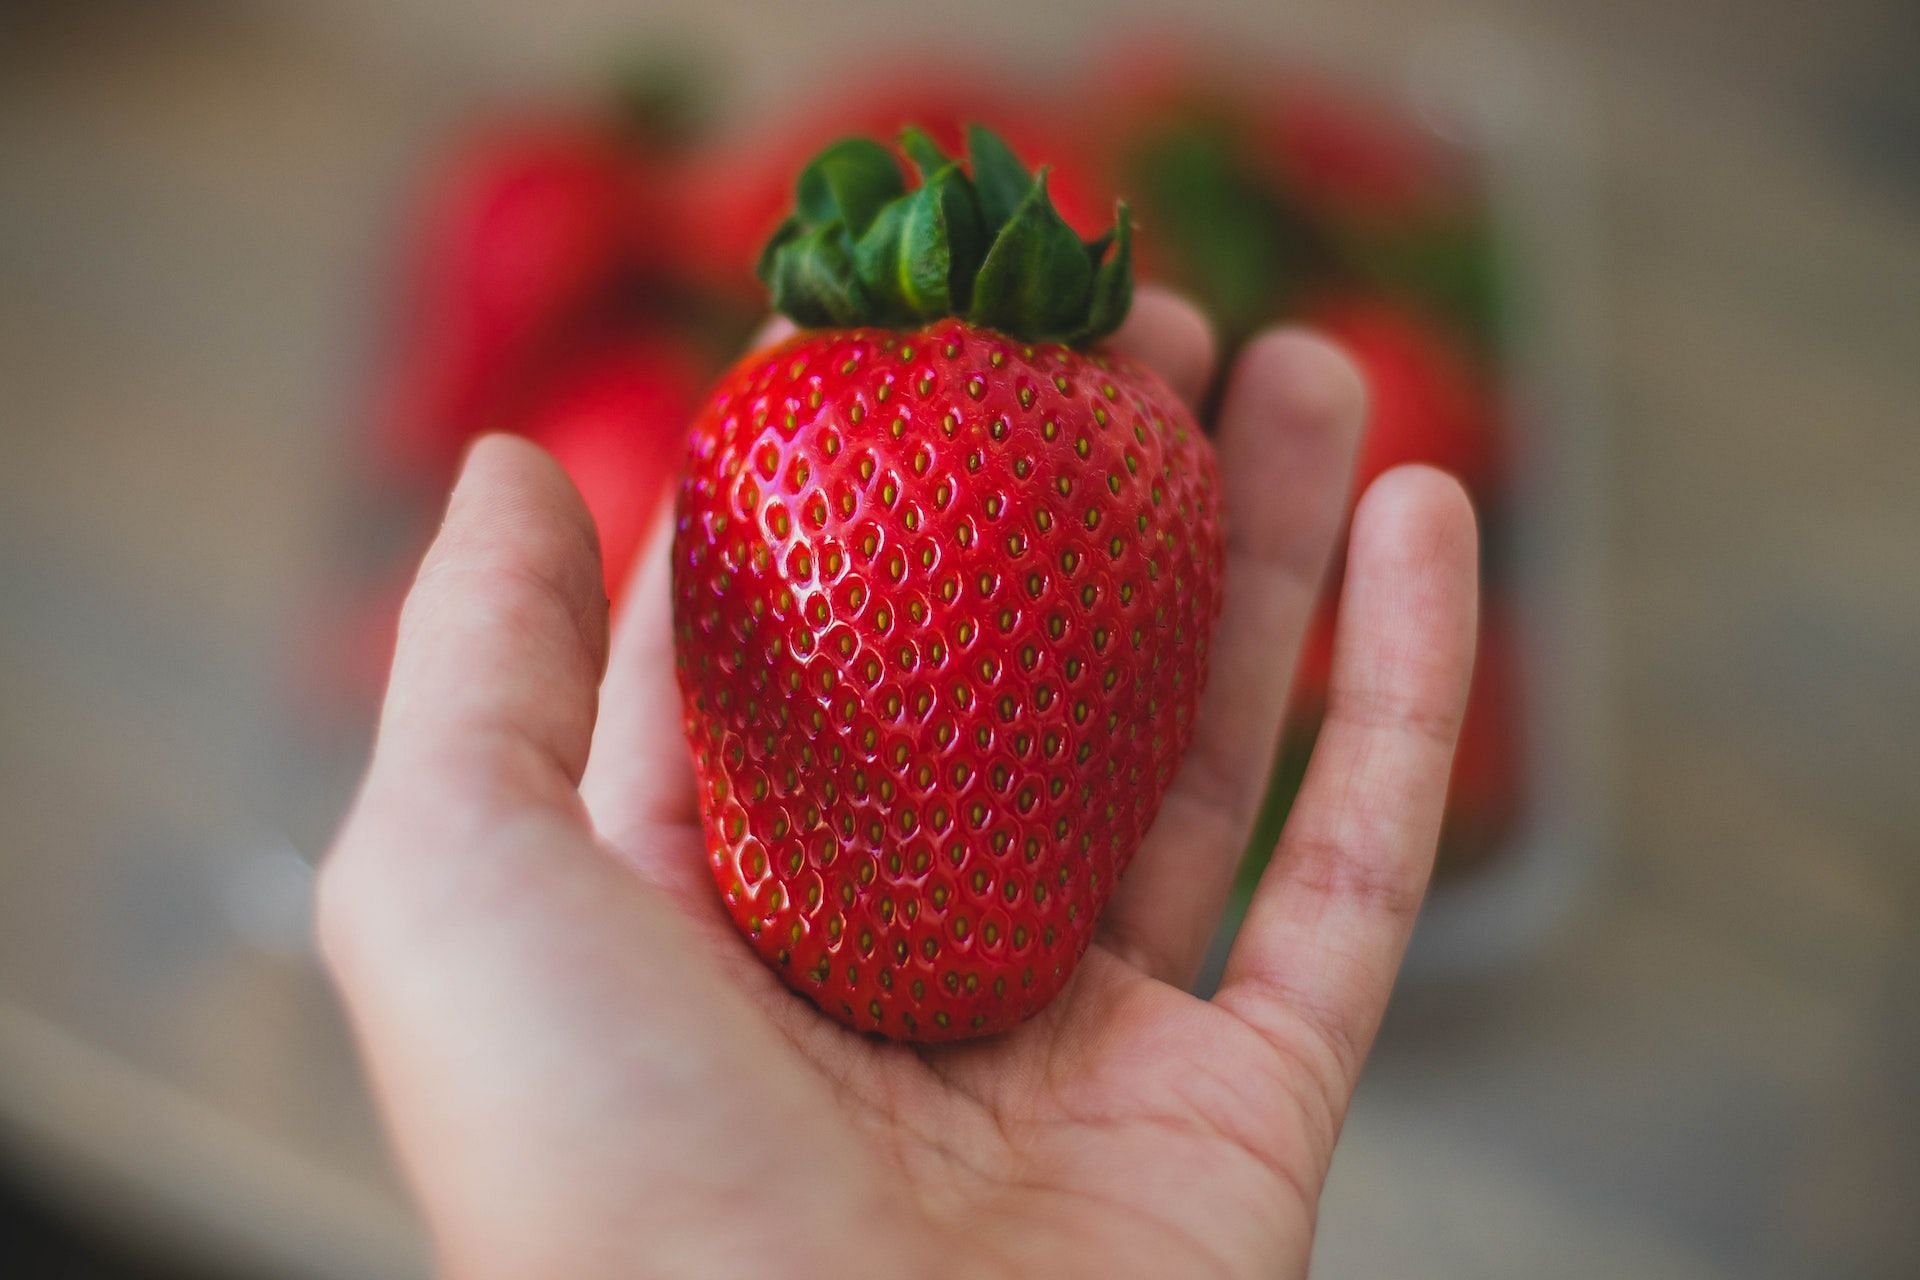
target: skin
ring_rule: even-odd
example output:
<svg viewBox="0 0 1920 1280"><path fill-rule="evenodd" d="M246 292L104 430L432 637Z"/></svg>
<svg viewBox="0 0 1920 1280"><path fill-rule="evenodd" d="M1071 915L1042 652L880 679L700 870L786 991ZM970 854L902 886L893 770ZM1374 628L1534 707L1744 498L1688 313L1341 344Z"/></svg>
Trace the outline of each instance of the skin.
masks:
<svg viewBox="0 0 1920 1280"><path fill-rule="evenodd" d="M663 527L611 638L591 522L559 468L528 443L491 437L474 448L407 605L373 763L321 877L320 932L395 1144L449 1277L1304 1276L1320 1190L1429 876L1474 647L1476 531L1465 493L1440 472L1402 467L1373 484L1351 521L1330 706L1304 789L1211 1001L1188 994L1262 792L1298 644L1337 534L1364 403L1359 378L1331 346L1301 331L1256 339L1232 372L1218 430L1230 538L1225 613L1196 741L1074 980L1046 1011L1007 1036L930 1051L863 1038L825 1019L759 964L726 920L705 864L672 670ZM1196 396L1212 363L1206 324L1180 301L1146 290L1117 343Z"/></svg>

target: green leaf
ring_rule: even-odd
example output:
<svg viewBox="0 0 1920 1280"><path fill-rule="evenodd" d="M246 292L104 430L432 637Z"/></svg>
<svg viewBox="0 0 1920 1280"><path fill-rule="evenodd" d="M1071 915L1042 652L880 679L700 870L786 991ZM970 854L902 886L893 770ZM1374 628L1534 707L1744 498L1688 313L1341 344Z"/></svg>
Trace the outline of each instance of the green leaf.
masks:
<svg viewBox="0 0 1920 1280"><path fill-rule="evenodd" d="M1031 188L1032 179L1023 163L997 135L979 124L968 127L968 144L972 179L988 236L996 235L1008 222Z"/></svg>
<svg viewBox="0 0 1920 1280"><path fill-rule="evenodd" d="M873 306L860 323L896 327L912 324L917 314L909 299L900 265L902 256L902 242L908 216L909 201L901 200L887 205L853 246L852 255L853 268L861 289Z"/></svg>
<svg viewBox="0 0 1920 1280"><path fill-rule="evenodd" d="M756 277L764 284L772 287L774 266L779 251L802 232L798 216L789 215L774 232L763 249L755 268Z"/></svg>
<svg viewBox="0 0 1920 1280"><path fill-rule="evenodd" d="M768 281L775 309L801 325L812 327L851 327L865 322L874 305L856 276L845 227L836 221L799 235L773 252Z"/></svg>
<svg viewBox="0 0 1920 1280"><path fill-rule="evenodd" d="M953 162L925 131L916 126L908 126L902 131L900 143L902 149L915 166L924 182Z"/></svg>
<svg viewBox="0 0 1920 1280"><path fill-rule="evenodd" d="M872 320L876 323L908 323L934 319L961 310L955 292L970 289L982 253L982 237L974 197L958 165L950 162L907 197L886 207L854 248L854 262L861 284L884 311Z"/></svg>
<svg viewBox="0 0 1920 1280"><path fill-rule="evenodd" d="M909 204L907 230L904 240L905 270L915 282L913 297L916 313L926 319L962 312L970 300L975 279L988 246L975 193L959 165L951 163L931 176Z"/></svg>
<svg viewBox="0 0 1920 1280"><path fill-rule="evenodd" d="M796 193L797 215L808 230L838 221L855 237L863 234L883 206L905 194L905 182L892 152L872 139L847 138L828 145L799 176Z"/></svg>
<svg viewBox="0 0 1920 1280"><path fill-rule="evenodd" d="M978 272L968 319L1022 339L1067 338L1079 330L1087 314L1094 271L1084 243L1053 207L1046 191L1048 171L1043 167L994 240Z"/></svg>
<svg viewBox="0 0 1920 1280"><path fill-rule="evenodd" d="M1090 261L1096 264L1085 325L1075 337L1076 342L1096 342L1112 334L1124 321L1131 307L1133 282L1131 259L1131 218L1129 209L1124 201L1117 206L1115 226L1109 234L1087 246ZM1112 251L1110 256L1105 255L1110 244Z"/></svg>
<svg viewBox="0 0 1920 1280"><path fill-rule="evenodd" d="M796 184L796 207L764 247L757 269L778 310L805 327L912 327L950 315L1027 340L1094 341L1112 332L1123 320L1131 298L1131 223L1123 204L1114 230L1091 242L1083 242L1052 206L1046 168L1032 176L999 138L978 126L969 131L969 162L964 166L950 157L921 129L909 127L898 142L920 173L911 191L894 152L873 141L846 138L832 144L807 167Z"/></svg>

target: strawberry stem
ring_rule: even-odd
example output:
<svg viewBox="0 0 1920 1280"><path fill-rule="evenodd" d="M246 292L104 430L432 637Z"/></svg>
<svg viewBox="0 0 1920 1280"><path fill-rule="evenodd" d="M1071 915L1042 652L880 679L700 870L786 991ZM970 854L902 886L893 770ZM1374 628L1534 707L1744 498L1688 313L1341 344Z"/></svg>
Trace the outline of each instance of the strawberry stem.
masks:
<svg viewBox="0 0 1920 1280"><path fill-rule="evenodd" d="M919 128L904 130L899 146L919 172L920 183L910 190L895 153L871 139L845 138L825 148L798 177L794 212L775 230L757 267L777 310L802 326L914 328L949 315L1026 340L1090 344L1112 333L1125 319L1132 298L1131 227L1127 206L1119 204L1114 229L1095 241L1083 241L1060 216L1047 192L1047 169L1032 174L1002 141L982 126L969 128L967 165L951 159Z"/></svg>

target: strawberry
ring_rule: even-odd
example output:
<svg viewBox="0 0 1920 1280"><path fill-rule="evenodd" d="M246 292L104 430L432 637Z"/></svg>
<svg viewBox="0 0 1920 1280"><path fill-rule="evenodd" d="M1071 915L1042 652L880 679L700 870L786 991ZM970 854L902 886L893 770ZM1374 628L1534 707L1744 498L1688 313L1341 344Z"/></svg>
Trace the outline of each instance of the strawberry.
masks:
<svg viewBox="0 0 1920 1280"><path fill-rule="evenodd" d="M1118 106L1111 91L1103 95L1101 116L1123 150L1133 136L1169 125L1233 121L1249 153L1272 184L1293 193L1319 216L1335 222L1424 219L1456 209L1472 192L1462 154L1403 109L1303 65L1250 62L1229 50L1200 48L1173 32L1116 46L1092 64L1088 78L1094 84L1125 86Z"/></svg>
<svg viewBox="0 0 1920 1280"><path fill-rule="evenodd" d="M1418 127L1410 116L1320 78L1295 73L1278 84L1262 108L1262 142L1290 186L1331 217L1364 221L1423 218L1458 203L1466 193L1459 158L1433 134Z"/></svg>
<svg viewBox="0 0 1920 1280"><path fill-rule="evenodd" d="M676 654L711 866L728 911L759 955L798 991L849 1026L899 1039L934 1041L1005 1031L1038 1010L1064 986L1152 819L1189 739L1221 596L1222 544L1212 449L1182 402L1148 369L1096 346L1123 318L1130 299L1130 229L1124 205L1110 235L1084 242L1051 206L1047 186L991 134L975 129L965 169L916 130L902 144L922 175L910 192L889 149L857 139L834 144L799 177L797 207L763 254L760 272L801 333L734 366L692 426L672 553Z"/></svg>
<svg viewBox="0 0 1920 1280"><path fill-rule="evenodd" d="M1474 674L1451 775L1439 862L1442 872L1456 871L1480 862L1500 847L1523 814L1527 784L1517 636L1506 611L1493 604L1482 615Z"/></svg>
<svg viewBox="0 0 1920 1280"><path fill-rule="evenodd" d="M1368 387L1368 421L1355 471L1355 496L1387 469L1401 464L1419 462L1437 466L1456 475L1480 501L1499 493L1501 462L1497 410L1491 386L1464 343L1416 309L1388 300L1350 294L1310 306L1304 320L1341 345L1358 367Z"/></svg>
<svg viewBox="0 0 1920 1280"><path fill-rule="evenodd" d="M1335 283L1364 284L1422 299L1479 338L1498 336L1499 284L1476 171L1463 151L1417 124L1408 113L1299 67L1252 63L1218 50L1198 49L1175 32L1117 47L1091 66L1087 82L1099 85L1099 110L1082 124L1092 152L1137 196L1161 252L1145 269L1166 275L1198 296L1219 325L1229 349L1261 326L1293 317L1302 299Z"/></svg>
<svg viewBox="0 0 1920 1280"><path fill-rule="evenodd" d="M686 426L693 416L704 381L696 356L656 334L638 334L590 354L564 370L547 389L520 431L554 455L578 487L597 525L609 598L618 600L637 551L679 466Z"/></svg>
<svg viewBox="0 0 1920 1280"><path fill-rule="evenodd" d="M525 410L533 385L581 333L614 305L623 274L632 267L633 245L650 238L635 229L658 224L654 184L646 181L651 146L637 129L613 118L563 116L507 121L477 127L459 141L422 186L409 230L393 361L380 389L378 445L387 466L403 474L435 475L448 469L467 440Z"/></svg>
<svg viewBox="0 0 1920 1280"><path fill-rule="evenodd" d="M617 157L597 131L569 121L482 129L456 147L424 186L409 237L406 290L396 345L397 363L384 394L382 447L403 469L445 466L470 436L495 424L488 420L525 374L530 349L549 342L563 320L579 312L610 275L622 238Z"/></svg>
<svg viewBox="0 0 1920 1280"><path fill-rule="evenodd" d="M1329 593L1319 601L1309 622L1302 644L1289 697L1290 714L1297 719L1305 715L1316 719L1324 713L1332 675L1337 597Z"/></svg>

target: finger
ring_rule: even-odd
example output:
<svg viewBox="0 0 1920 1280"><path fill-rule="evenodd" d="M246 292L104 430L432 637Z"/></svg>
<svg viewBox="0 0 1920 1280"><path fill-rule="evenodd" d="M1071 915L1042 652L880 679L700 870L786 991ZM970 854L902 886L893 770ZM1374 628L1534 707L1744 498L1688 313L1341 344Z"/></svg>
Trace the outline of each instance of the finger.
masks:
<svg viewBox="0 0 1920 1280"><path fill-rule="evenodd" d="M632 575L615 625L592 756L580 789L601 828L641 822L684 822L696 816L691 767L680 729L680 708L671 627L670 560L673 515L670 507L656 521Z"/></svg>
<svg viewBox="0 0 1920 1280"><path fill-rule="evenodd" d="M403 608L392 676L368 777L322 871L319 925L331 952L365 951L365 939L384 933L380 922L436 911L461 881L481 874L499 835L536 826L584 835L585 823L575 786L587 757L605 643L605 604L594 528L584 505L558 465L530 443L492 436L474 446L456 486L445 520Z"/></svg>
<svg viewBox="0 0 1920 1280"><path fill-rule="evenodd" d="M545 819L497 826L447 851L430 883L412 867L415 839L381 877L355 849L352 878L322 876L323 942L328 969L339 986L387 1128L449 1275L542 1277L657 1274L661 1249L685 1226L669 1193L606 1196L605 1188L632 1187L662 1152L728 1151L742 1133L785 1133L800 1115L796 1144L833 1151L832 1099L732 973L716 962L710 940L673 904L615 864L581 829ZM744 1156L719 1166L744 1196L764 1170ZM390 842L393 834L360 833L347 838Z"/></svg>
<svg viewBox="0 0 1920 1280"><path fill-rule="evenodd" d="M665 838L665 829L690 827L698 818L694 777L684 736L671 630L670 559L673 520L669 511L656 523L648 547L637 566L615 627L592 756L581 790L596 827L630 866L683 901L707 903L714 898L710 877L696 847L679 838Z"/></svg>
<svg viewBox="0 0 1920 1280"><path fill-rule="evenodd" d="M558 465L534 445L499 435L476 444L456 485L442 529L428 553L403 608L394 662L368 788L381 793L388 783L403 796L429 786L479 792L489 805L516 804L533 799L571 804L573 789L585 765L595 713L597 687L606 653L606 605L594 525L579 495Z"/></svg>
<svg viewBox="0 0 1920 1280"><path fill-rule="evenodd" d="M1190 303L1168 290L1151 286L1139 288L1127 320L1108 342L1112 350L1138 360L1155 370L1189 405L1197 403L1211 377L1216 357L1216 343L1205 317Z"/></svg>
<svg viewBox="0 0 1920 1280"><path fill-rule="evenodd" d="M1327 564L1342 512L1364 409L1363 387L1349 360L1324 341L1300 331L1278 331L1253 340L1236 364L1222 410L1218 442L1227 532L1224 605L1191 745L1144 846L1121 881L1105 922L1110 946L1153 975L1182 986L1191 981L1219 917L1268 778L1298 646Z"/></svg>
<svg viewBox="0 0 1920 1280"><path fill-rule="evenodd" d="M747 345L747 351L758 351L778 344L793 336L799 330L794 322L785 316L776 314L765 320Z"/></svg>
<svg viewBox="0 0 1920 1280"><path fill-rule="evenodd" d="M1272 1036L1288 1037L1296 1054L1304 1043L1326 1056L1335 1098L1349 1092L1379 1024L1433 864L1455 742L1472 666L1476 609L1476 534L1470 501L1455 480L1429 468L1403 466L1371 486L1355 514L1326 714L1303 787L1231 954L1218 1001Z"/></svg>

